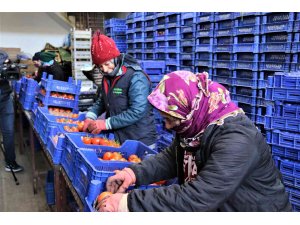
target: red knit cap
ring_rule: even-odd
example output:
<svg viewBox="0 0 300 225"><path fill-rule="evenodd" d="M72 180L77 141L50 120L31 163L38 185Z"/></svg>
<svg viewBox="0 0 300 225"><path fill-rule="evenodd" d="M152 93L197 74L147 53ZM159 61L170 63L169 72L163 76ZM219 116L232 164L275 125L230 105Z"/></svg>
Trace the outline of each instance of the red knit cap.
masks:
<svg viewBox="0 0 300 225"><path fill-rule="evenodd" d="M110 38L98 32L96 32L93 37L92 40L91 52L92 58L94 64L99 65L103 64L103 63L112 59L119 56L121 54L120 53L113 39Z"/></svg>

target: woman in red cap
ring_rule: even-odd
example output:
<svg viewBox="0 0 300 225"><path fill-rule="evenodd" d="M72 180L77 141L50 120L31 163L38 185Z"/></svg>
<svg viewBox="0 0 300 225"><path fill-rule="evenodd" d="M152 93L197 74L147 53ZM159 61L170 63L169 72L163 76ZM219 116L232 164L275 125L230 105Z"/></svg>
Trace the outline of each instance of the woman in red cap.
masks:
<svg viewBox="0 0 300 225"><path fill-rule="evenodd" d="M102 87L100 97L87 114L83 131L88 131L94 134L98 134L104 130L113 130L115 137L121 144L126 140L138 140L153 148L155 147L156 135L156 131L152 106L148 103L147 96L152 92L151 83L147 76L142 69L136 60L129 55L120 52L112 39L98 32L93 36L91 50L93 63L98 66L103 74ZM106 119L98 119L99 116L106 111Z"/></svg>

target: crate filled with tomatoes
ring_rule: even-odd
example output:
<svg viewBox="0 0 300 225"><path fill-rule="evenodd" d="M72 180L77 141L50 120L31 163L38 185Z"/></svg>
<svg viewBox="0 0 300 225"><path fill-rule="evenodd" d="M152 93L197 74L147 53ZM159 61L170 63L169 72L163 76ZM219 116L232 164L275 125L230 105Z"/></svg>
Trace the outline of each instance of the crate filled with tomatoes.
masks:
<svg viewBox="0 0 300 225"><path fill-rule="evenodd" d="M127 140L119 147L100 145L91 143L87 144L83 143L83 138L81 141L81 136L76 134L66 134L67 139L66 146L67 152L73 147L73 156L75 151L77 153L75 157L76 161L75 166L75 172L73 182L72 182L74 186L82 200L86 197L89 186L92 180L97 180L101 181L105 183L109 176L113 175L115 170L120 170L127 167L133 163L138 163L150 156L157 153L141 142L133 140ZM113 141L108 139L107 139L109 141Z"/></svg>
<svg viewBox="0 0 300 225"><path fill-rule="evenodd" d="M41 87L37 96L41 103L41 104L46 105L56 106L60 107L77 108L78 108L79 99L79 95L77 95L61 92L51 91L47 91L42 87Z"/></svg>

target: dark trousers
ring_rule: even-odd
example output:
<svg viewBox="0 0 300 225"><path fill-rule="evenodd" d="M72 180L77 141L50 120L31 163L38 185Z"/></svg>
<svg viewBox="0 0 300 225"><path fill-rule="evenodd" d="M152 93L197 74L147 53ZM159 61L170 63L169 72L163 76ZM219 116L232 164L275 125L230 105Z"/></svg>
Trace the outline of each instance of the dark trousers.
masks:
<svg viewBox="0 0 300 225"><path fill-rule="evenodd" d="M12 96L9 94L1 95L1 92L0 95L0 128L3 138L3 144L5 152L5 160L7 163L12 162L14 162L16 157L15 153L14 134L14 109Z"/></svg>

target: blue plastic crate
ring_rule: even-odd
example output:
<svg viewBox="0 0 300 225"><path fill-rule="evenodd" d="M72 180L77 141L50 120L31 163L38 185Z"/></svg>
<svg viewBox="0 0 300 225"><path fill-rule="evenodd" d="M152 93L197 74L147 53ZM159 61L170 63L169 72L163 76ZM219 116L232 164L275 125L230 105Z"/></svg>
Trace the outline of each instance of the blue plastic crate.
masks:
<svg viewBox="0 0 300 225"><path fill-rule="evenodd" d="M196 45L195 45L196 47L195 52L213 52L213 38L207 37L200 37L202 38L197 38L196 41Z"/></svg>
<svg viewBox="0 0 300 225"><path fill-rule="evenodd" d="M166 55L166 59L165 61L166 65L173 65L180 66L180 54L178 53L171 53L169 51Z"/></svg>
<svg viewBox="0 0 300 225"><path fill-rule="evenodd" d="M291 63L290 67L291 66L290 72L291 71L295 72L300 71L300 63Z"/></svg>
<svg viewBox="0 0 300 225"><path fill-rule="evenodd" d="M289 148L275 145L273 143L272 148L272 154L275 156L279 156L288 159L299 161L300 159L300 150L298 149Z"/></svg>
<svg viewBox="0 0 300 225"><path fill-rule="evenodd" d="M277 129L294 132L300 132L300 120L296 120L296 119L291 120L290 118L279 117L271 116L273 117L267 116L266 115L265 122L265 127L271 129Z"/></svg>
<svg viewBox="0 0 300 225"><path fill-rule="evenodd" d="M289 53L291 52L292 44L291 42L283 43L284 42L280 42L278 43L261 43L260 46L260 52L264 53L265 52L282 52Z"/></svg>
<svg viewBox="0 0 300 225"><path fill-rule="evenodd" d="M300 164L299 162L295 162L287 160L281 160L280 166L280 170L282 174L293 176L299 178L300 178Z"/></svg>
<svg viewBox="0 0 300 225"><path fill-rule="evenodd" d="M228 69L216 68L218 69L213 69L213 75L217 76L226 77L233 77L233 71Z"/></svg>
<svg viewBox="0 0 300 225"><path fill-rule="evenodd" d="M165 72L165 68L166 66L164 61L152 60L145 60L140 62L141 66L145 71L146 73L150 75L155 74L153 75L159 74L163 74Z"/></svg>
<svg viewBox="0 0 300 225"><path fill-rule="evenodd" d="M262 34L266 33L279 32L292 32L293 30L293 21L289 21L287 22L269 23L262 24L261 27L261 32Z"/></svg>
<svg viewBox="0 0 300 225"><path fill-rule="evenodd" d="M217 82L220 83L225 84L232 85L232 78L229 77L215 76L213 74L212 79L212 80Z"/></svg>
<svg viewBox="0 0 300 225"><path fill-rule="evenodd" d="M268 78L270 87L289 88L296 88L296 89L300 88L300 72L294 73L290 73L276 72L273 77L268 77L270 78L269 80ZM274 79L271 79L272 78Z"/></svg>
<svg viewBox="0 0 300 225"><path fill-rule="evenodd" d="M300 120L300 105L296 104L275 104L274 108L272 108L270 109L270 113L268 113L268 115L272 115L276 116L283 117L287 118Z"/></svg>
<svg viewBox="0 0 300 225"><path fill-rule="evenodd" d="M45 88L46 91L53 91L67 93L77 95L81 94L80 93L81 86L81 82L80 80L74 81L72 77L69 77L68 82L61 81L55 80L53 79L53 75L49 75L47 80L46 77L46 73L43 73L43 76L41 80L41 86Z"/></svg>
<svg viewBox="0 0 300 225"><path fill-rule="evenodd" d="M296 188L300 190L300 178L295 177L291 176L290 176L283 174L282 179L283 177L283 183L287 186L292 188ZM300 204L300 201L299 202Z"/></svg>
<svg viewBox="0 0 300 225"><path fill-rule="evenodd" d="M47 204L50 205L54 205L55 203L55 197L54 180L54 174L53 170L49 170L51 171L48 171L46 181L45 191Z"/></svg>
<svg viewBox="0 0 300 225"><path fill-rule="evenodd" d="M231 12L218 12L214 13L216 23L218 21L229 20L233 20L235 17L235 13Z"/></svg>
<svg viewBox="0 0 300 225"><path fill-rule="evenodd" d="M163 75L149 75L149 77L151 81L152 82L159 83L163 77Z"/></svg>
<svg viewBox="0 0 300 225"><path fill-rule="evenodd" d="M300 136L298 133L284 132L283 132L279 130L272 130L272 135L271 139L270 144L274 144L279 146L292 148L299 149L300 143Z"/></svg>
<svg viewBox="0 0 300 225"><path fill-rule="evenodd" d="M233 100L243 103L253 105L257 104L256 103L256 97L255 97L240 95L232 93L231 96L232 100Z"/></svg>
<svg viewBox="0 0 300 225"><path fill-rule="evenodd" d="M165 29L166 27L166 17L164 16L160 16L162 17L158 17L154 19L154 25L156 30L159 29L163 29L161 28Z"/></svg>
<svg viewBox="0 0 300 225"><path fill-rule="evenodd" d="M259 77L259 75L257 71L245 70L234 70L233 72L233 76L234 78L243 79L248 79L257 80Z"/></svg>
<svg viewBox="0 0 300 225"><path fill-rule="evenodd" d="M234 94L248 96L252 97L256 97L257 95L257 89L253 89L248 87L236 87L234 88L232 93Z"/></svg>
<svg viewBox="0 0 300 225"><path fill-rule="evenodd" d="M99 160L100 157L103 157L103 154L108 151L117 151L121 153L123 157L127 159L130 155L135 154L143 160L146 159L146 155L157 154L157 152L151 149L147 146L140 142L136 141L132 141L128 140L119 148L115 148L103 146L99 149L93 150L86 150L78 151L78 156L76 160L76 164L75 179L73 183L76 190L82 200L87 196L90 184L92 180L98 180L105 183L108 177L114 175L114 170L120 170L133 164L129 162L115 161L111 161Z"/></svg>
<svg viewBox="0 0 300 225"><path fill-rule="evenodd" d="M271 53L265 53L261 54L261 62L278 62L289 63L291 60L291 54L289 54L278 52L277 53L273 52Z"/></svg>
<svg viewBox="0 0 300 225"><path fill-rule="evenodd" d="M155 17L155 12L145 12L144 17L145 21L148 20L153 20Z"/></svg>
<svg viewBox="0 0 300 225"><path fill-rule="evenodd" d="M154 42L161 41L166 41L167 40L166 35L164 32L165 31L160 30L162 31L155 31L154 38Z"/></svg>
<svg viewBox="0 0 300 225"><path fill-rule="evenodd" d="M144 19L145 13L143 12L134 12L133 21L135 22L139 21L143 21Z"/></svg>
<svg viewBox="0 0 300 225"><path fill-rule="evenodd" d="M116 25L112 27L109 27L105 28L105 33L110 36L117 35L124 35L126 34L127 26L125 25L120 25L116 26Z"/></svg>
<svg viewBox="0 0 300 225"><path fill-rule="evenodd" d="M166 65L166 73L170 73L171 72L180 70L180 66L178 65Z"/></svg>
<svg viewBox="0 0 300 225"><path fill-rule="evenodd" d="M162 61L160 60L165 60L166 58L166 53L160 52L156 52L155 50L155 60Z"/></svg>
<svg viewBox="0 0 300 225"><path fill-rule="evenodd" d="M266 88L266 100L277 100L293 102L298 103L300 102L300 90L295 89L275 88Z"/></svg>
<svg viewBox="0 0 300 225"><path fill-rule="evenodd" d="M112 19L108 19L104 21L104 26L107 27L111 27L120 25L124 25L126 24L126 20L125 19L115 18L110 18Z"/></svg>
<svg viewBox="0 0 300 225"><path fill-rule="evenodd" d="M180 27L181 23L181 15L179 13L176 13L172 14L166 15L166 26L167 28L174 27Z"/></svg>
<svg viewBox="0 0 300 225"><path fill-rule="evenodd" d="M214 22L214 13L212 12L197 12L196 15L196 23Z"/></svg>
<svg viewBox="0 0 300 225"><path fill-rule="evenodd" d="M215 29L214 35L215 37L228 36L232 36L234 31L234 30L233 26L232 28L222 29Z"/></svg>
<svg viewBox="0 0 300 225"><path fill-rule="evenodd" d="M195 30L196 36L196 38L201 37L213 37L214 35L214 23L207 23L209 24L205 23L201 23L196 26L196 32Z"/></svg>
<svg viewBox="0 0 300 225"><path fill-rule="evenodd" d="M260 50L259 49L260 44L253 44L250 43L246 44L233 44L233 53L240 52L244 52L259 53Z"/></svg>
<svg viewBox="0 0 300 225"><path fill-rule="evenodd" d="M155 24L154 23L154 19L152 20L146 20L144 23L145 31L153 31L154 29Z"/></svg>
<svg viewBox="0 0 300 225"><path fill-rule="evenodd" d="M45 105L49 105L63 107L74 108L78 108L79 95L75 96L75 98L74 100L66 99L55 97L53 97L48 94L48 96L42 95L40 92L38 95L38 99Z"/></svg>

